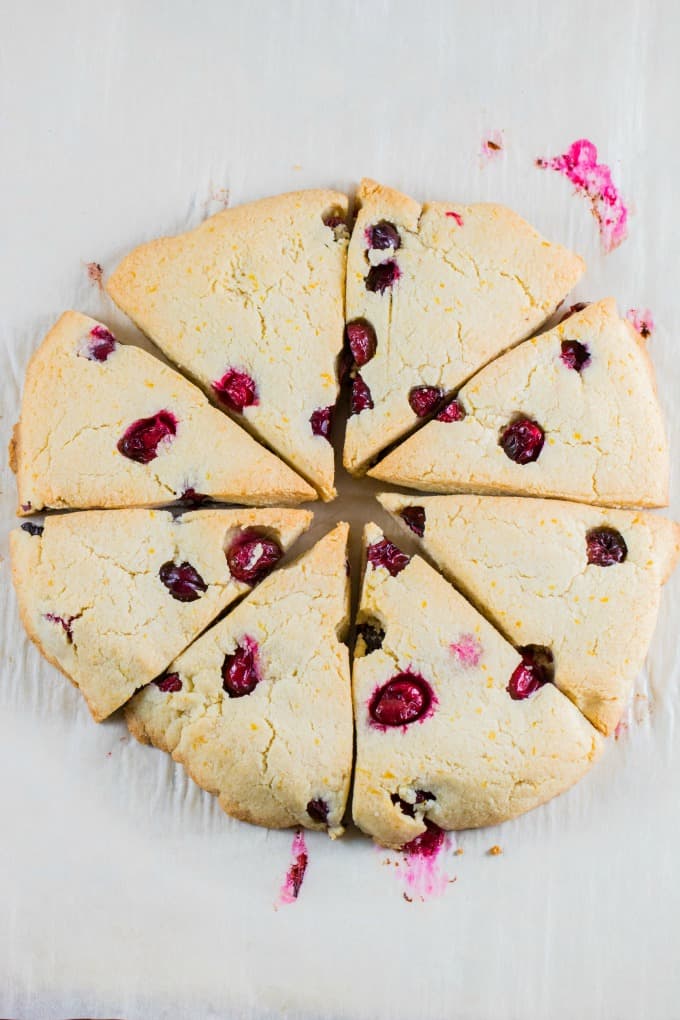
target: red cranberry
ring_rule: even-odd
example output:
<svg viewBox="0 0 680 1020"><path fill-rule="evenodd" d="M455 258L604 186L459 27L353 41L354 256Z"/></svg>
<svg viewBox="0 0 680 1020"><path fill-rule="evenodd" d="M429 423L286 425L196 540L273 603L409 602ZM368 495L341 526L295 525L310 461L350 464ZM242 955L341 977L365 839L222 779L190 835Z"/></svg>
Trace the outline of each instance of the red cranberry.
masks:
<svg viewBox="0 0 680 1020"><path fill-rule="evenodd" d="M161 410L151 417L138 420L129 427L117 444L117 448L121 454L138 463L146 464L154 460L158 454L158 447L163 441L175 436L177 429L177 420L173 413L166 410Z"/></svg>
<svg viewBox="0 0 680 1020"><path fill-rule="evenodd" d="M185 489L179 498L179 502L190 507L197 507L209 501L210 497L204 494L198 492L192 487Z"/></svg>
<svg viewBox="0 0 680 1020"><path fill-rule="evenodd" d="M513 672L506 690L513 700L524 700L547 683L552 682L554 673L552 652L548 649L540 646L532 645L519 649L523 659Z"/></svg>
<svg viewBox="0 0 680 1020"><path fill-rule="evenodd" d="M257 643L250 638L246 636L233 654L226 656L222 667L223 689L231 698L236 698L251 694L261 679L257 654L258 648Z"/></svg>
<svg viewBox="0 0 680 1020"><path fill-rule="evenodd" d="M333 207L322 216L323 223L328 227L332 229L342 226L346 226L345 217L341 209L337 207Z"/></svg>
<svg viewBox="0 0 680 1020"><path fill-rule="evenodd" d="M447 404L436 416L437 421L448 423L460 421L465 418L466 413L462 405L458 400L454 399Z"/></svg>
<svg viewBox="0 0 680 1020"><path fill-rule="evenodd" d="M560 357L565 366L580 373L585 366L591 362L591 356L588 347L575 340L566 340L561 342L561 352Z"/></svg>
<svg viewBox="0 0 680 1020"><path fill-rule="evenodd" d="M254 380L247 374L236 369L230 367L221 379L213 383L213 388L219 400L233 412L242 413L244 408L258 404L258 396Z"/></svg>
<svg viewBox="0 0 680 1020"><path fill-rule="evenodd" d="M394 544L384 538L367 546L367 560L373 568L384 567L393 577L398 575L410 562L410 557L404 553Z"/></svg>
<svg viewBox="0 0 680 1020"><path fill-rule="evenodd" d="M283 555L283 551L277 541L260 534L254 529L246 529L238 534L232 542L226 554L227 561L231 575L237 580L250 585L254 585L263 579L273 568Z"/></svg>
<svg viewBox="0 0 680 1020"><path fill-rule="evenodd" d="M30 535L35 537L43 535L44 528L45 527L28 522L21 525L21 529L28 533Z"/></svg>
<svg viewBox="0 0 680 1020"><path fill-rule="evenodd" d="M605 527L589 531L586 537L587 559L589 564L605 567L624 562L628 552L626 543L622 535L615 529Z"/></svg>
<svg viewBox="0 0 680 1020"><path fill-rule="evenodd" d="M297 899L302 885L308 864L308 854L304 848L297 853L294 861L289 868L286 877L286 886L293 899Z"/></svg>
<svg viewBox="0 0 680 1020"><path fill-rule="evenodd" d="M332 405L324 408L319 408L314 411L310 417L310 421L312 433L317 436L321 436L327 439L330 444L331 440L331 434L334 406Z"/></svg>
<svg viewBox="0 0 680 1020"><path fill-rule="evenodd" d="M362 367L374 357L377 347L377 341L375 331L369 323L363 320L354 320L346 324L346 334L347 342L355 363L357 367Z"/></svg>
<svg viewBox="0 0 680 1020"><path fill-rule="evenodd" d="M433 692L425 679L417 673L402 672L397 674L381 687L375 690L369 702L369 713L374 722L383 727L393 727L406 726L423 717L431 708L433 701Z"/></svg>
<svg viewBox="0 0 680 1020"><path fill-rule="evenodd" d="M352 382L351 401L351 415L359 414L366 409L372 409L374 406L370 390L367 385L358 373Z"/></svg>
<svg viewBox="0 0 680 1020"><path fill-rule="evenodd" d="M588 306L588 302L579 302L574 304L564 312L559 321L560 323L566 320L574 314L582 311Z"/></svg>
<svg viewBox="0 0 680 1020"><path fill-rule="evenodd" d="M185 561L180 564L169 561L162 565L159 571L159 575L162 582L176 600L185 603L192 602L200 598L208 587L200 575L191 564Z"/></svg>
<svg viewBox="0 0 680 1020"><path fill-rule="evenodd" d="M403 508L400 512L400 516L411 530L421 539L424 535L426 519L425 509L421 506L411 506Z"/></svg>
<svg viewBox="0 0 680 1020"><path fill-rule="evenodd" d="M167 673L154 680L153 683L157 686L159 690L165 693L175 693L182 690L182 681L178 673L174 672L175 673Z"/></svg>
<svg viewBox="0 0 680 1020"><path fill-rule="evenodd" d="M385 637L385 630L375 623L367 622L357 625L357 635L363 639L365 647L365 654L367 655L381 648Z"/></svg>
<svg viewBox="0 0 680 1020"><path fill-rule="evenodd" d="M424 385L411 388L408 399L411 408L418 417L422 418L431 413L442 398L442 390L437 387Z"/></svg>
<svg viewBox="0 0 680 1020"><path fill-rule="evenodd" d="M320 798L316 798L308 802L306 810L308 815L313 821L325 824L327 824L328 820L329 807L326 801Z"/></svg>
<svg viewBox="0 0 680 1020"><path fill-rule="evenodd" d="M506 427L502 434L499 442L508 458L521 465L536 461L544 445L544 431L534 420L523 418L513 422Z"/></svg>
<svg viewBox="0 0 680 1020"><path fill-rule="evenodd" d="M402 813L412 818L415 818L415 806L431 800L436 800L436 798L432 793L418 789L415 793L415 803L410 803L399 797L398 793L391 794L391 800L394 805L399 806Z"/></svg>
<svg viewBox="0 0 680 1020"><path fill-rule="evenodd" d="M396 261L390 260L388 261L371 267L365 279L365 286L368 291L382 294L393 286L402 275Z"/></svg>
<svg viewBox="0 0 680 1020"><path fill-rule="evenodd" d="M465 224L464 223L462 215L455 211L447 211L445 215L450 218L454 219L458 226L461 227Z"/></svg>
<svg viewBox="0 0 680 1020"><path fill-rule="evenodd" d="M367 228L365 234L369 248L375 250L385 250L391 248L395 250L399 249L401 245L401 240L400 235L395 225L386 220L382 220L377 223Z"/></svg>
<svg viewBox="0 0 680 1020"><path fill-rule="evenodd" d="M89 340L86 349L85 356L90 360L95 360L99 362L105 362L109 356L117 348L117 342L115 338L108 329L101 325L97 325L90 331Z"/></svg>
<svg viewBox="0 0 680 1020"><path fill-rule="evenodd" d="M425 822L425 831L402 847L402 851L412 856L416 856L430 858L434 857L441 851L445 838L445 832L432 822L426 819Z"/></svg>
<svg viewBox="0 0 680 1020"><path fill-rule="evenodd" d="M62 617L48 612L45 617L48 621L60 625L64 631L69 645L73 642L72 626L73 622L76 618L75 616L67 617Z"/></svg>

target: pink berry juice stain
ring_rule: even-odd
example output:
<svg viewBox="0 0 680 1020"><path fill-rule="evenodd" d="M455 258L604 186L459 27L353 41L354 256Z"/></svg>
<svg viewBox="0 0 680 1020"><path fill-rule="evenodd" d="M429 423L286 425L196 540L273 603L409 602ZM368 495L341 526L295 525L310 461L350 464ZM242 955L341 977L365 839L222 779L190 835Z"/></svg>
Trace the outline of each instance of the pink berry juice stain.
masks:
<svg viewBox="0 0 680 1020"><path fill-rule="evenodd" d="M422 902L442 896L449 885L457 880L448 874L444 866L444 857L456 849L456 838L454 833L446 832L430 822L426 822L427 827L423 833L404 846L399 854L401 861L395 861L403 888L404 899L408 902L418 899Z"/></svg>
<svg viewBox="0 0 680 1020"><path fill-rule="evenodd" d="M298 829L294 836L292 846L292 860L280 890L279 904L286 905L295 902L299 895L308 864L308 853L303 830Z"/></svg>
<svg viewBox="0 0 680 1020"><path fill-rule="evenodd" d="M653 316L650 309L638 309L630 308L626 314L627 319L643 339L648 339L654 331L655 325Z"/></svg>
<svg viewBox="0 0 680 1020"><path fill-rule="evenodd" d="M606 164L597 162L597 147L588 139L581 139L574 142L564 154L548 159L539 158L535 161L537 166L559 172L572 183L577 192L588 198L591 204L592 211L598 222L603 249L608 253L614 250L627 237L628 210L618 189L613 181L610 168Z"/></svg>
<svg viewBox="0 0 680 1020"><path fill-rule="evenodd" d="M478 666L481 659L483 649L478 639L473 634L462 634L458 640L450 645L450 651L463 667L474 667Z"/></svg>

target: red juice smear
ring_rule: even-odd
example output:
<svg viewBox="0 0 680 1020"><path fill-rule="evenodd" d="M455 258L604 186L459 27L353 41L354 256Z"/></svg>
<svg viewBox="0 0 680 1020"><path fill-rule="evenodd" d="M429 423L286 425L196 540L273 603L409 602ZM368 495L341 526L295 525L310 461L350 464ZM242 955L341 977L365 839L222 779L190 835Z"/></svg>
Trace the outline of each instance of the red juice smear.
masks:
<svg viewBox="0 0 680 1020"><path fill-rule="evenodd" d="M494 130L487 133L482 142L480 156L485 163L499 158L502 154L504 145L503 133L498 130Z"/></svg>
<svg viewBox="0 0 680 1020"><path fill-rule="evenodd" d="M475 667L479 664L482 654L482 646L478 639L472 634L462 634L458 641L450 644L450 651L461 664L466 667Z"/></svg>
<svg viewBox="0 0 680 1020"><path fill-rule="evenodd" d="M402 875L406 888L405 897L410 900L417 896L421 901L442 896L449 884L454 881L443 868L442 857L450 849L455 849L456 842L454 833L445 832L431 822L426 822L427 827L424 832L402 848L402 852L405 856L406 867Z"/></svg>
<svg viewBox="0 0 680 1020"><path fill-rule="evenodd" d="M655 326L653 315L650 309L636 309L632 308L627 311L626 317L643 339L649 338L653 333Z"/></svg>
<svg viewBox="0 0 680 1020"><path fill-rule="evenodd" d="M297 900L305 875L308 863L308 854L303 830L299 829L294 836L292 846L292 860L281 888L279 903L284 904L290 904Z"/></svg>
<svg viewBox="0 0 680 1020"><path fill-rule="evenodd" d="M597 162L597 147L588 139L581 139L574 142L564 154L548 159L537 158L536 165L542 168L552 169L564 175L574 186L577 191L587 197L590 201L593 213L598 222L601 239L605 252L610 252L620 245L627 235L628 210L612 178L611 170L606 164Z"/></svg>

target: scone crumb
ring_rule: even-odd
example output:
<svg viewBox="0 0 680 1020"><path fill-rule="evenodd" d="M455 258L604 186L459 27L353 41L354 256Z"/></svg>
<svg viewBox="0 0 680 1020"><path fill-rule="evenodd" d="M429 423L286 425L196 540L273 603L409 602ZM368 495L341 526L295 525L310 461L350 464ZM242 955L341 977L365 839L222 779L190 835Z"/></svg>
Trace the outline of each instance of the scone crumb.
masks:
<svg viewBox="0 0 680 1020"><path fill-rule="evenodd" d="M503 851L499 845L494 845L486 852L490 856L497 856L502 855Z"/></svg>

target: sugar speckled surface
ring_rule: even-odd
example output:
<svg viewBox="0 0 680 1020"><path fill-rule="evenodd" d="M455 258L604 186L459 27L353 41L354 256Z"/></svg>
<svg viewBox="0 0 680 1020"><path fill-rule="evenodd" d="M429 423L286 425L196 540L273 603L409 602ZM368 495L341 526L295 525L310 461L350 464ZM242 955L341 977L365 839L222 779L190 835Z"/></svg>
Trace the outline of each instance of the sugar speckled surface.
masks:
<svg viewBox="0 0 680 1020"><path fill-rule="evenodd" d="M423 199L506 202L552 238L585 255L589 270L571 301L615 295L622 311L653 309L655 326L650 345L677 464L680 447L676 197L680 152L676 121L680 8L670 0L606 0L563 4L482 0L475 4L306 0L148 4L7 0L0 15L0 224L0 438L3 448L15 419L25 365L39 338L66 306L96 315L128 341L141 339L101 292L99 280L134 243L187 227L223 206L290 189L326 186L350 190L367 174ZM3 456L0 479L0 799L0 1015L33 1020L60 1017L191 1018L407 1020L514 1020L600 1020L679 1016L677 919L680 914L680 656L677 649L680 576L666 590L657 635L626 720L600 765L571 793L502 828L457 836L464 855L446 855L447 886L442 895L406 902L397 869L354 832L333 844L319 833L307 833L308 869L297 901L276 911L282 879L290 863L292 832L265 832L231 821L162 754L133 742L119 717L96 728L76 692L30 647L19 626L7 563L7 531L14 523L14 484ZM628 206L627 239L606 255L589 205L562 176L536 167L537 156L553 157L584 137L593 141ZM340 516L353 524L353 568L357 561L361 522L371 517L395 534L372 500L377 485L340 480L340 502L319 508L310 542ZM501 155L481 160L479 148L502 132ZM677 471L672 480L673 511L680 515Z"/></svg>

